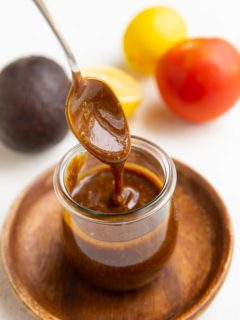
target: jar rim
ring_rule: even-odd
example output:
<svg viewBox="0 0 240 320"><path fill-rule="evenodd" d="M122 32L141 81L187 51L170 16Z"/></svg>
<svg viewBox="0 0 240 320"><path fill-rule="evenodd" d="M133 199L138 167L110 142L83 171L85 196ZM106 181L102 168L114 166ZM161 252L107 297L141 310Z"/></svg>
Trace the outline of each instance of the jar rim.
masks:
<svg viewBox="0 0 240 320"><path fill-rule="evenodd" d="M172 160L164 150L154 143L141 137L131 135L132 146L134 142L141 143L139 147L150 153L156 158L156 152L159 158L157 158L160 162L163 169L165 181L161 190L157 196L151 201L142 207L122 213L106 213L90 209L86 207L82 206L73 199L67 190L64 177L66 167L71 159L80 152L86 152L86 150L80 143L71 148L61 159L54 172L53 183L56 195L63 206L70 212L79 217L96 223L105 224L123 224L135 222L145 218L150 215L154 214L155 211L160 209L171 199L176 186L177 178L176 168ZM107 218L111 218L116 217L121 218L116 221L108 221ZM127 216L129 220L124 220Z"/></svg>

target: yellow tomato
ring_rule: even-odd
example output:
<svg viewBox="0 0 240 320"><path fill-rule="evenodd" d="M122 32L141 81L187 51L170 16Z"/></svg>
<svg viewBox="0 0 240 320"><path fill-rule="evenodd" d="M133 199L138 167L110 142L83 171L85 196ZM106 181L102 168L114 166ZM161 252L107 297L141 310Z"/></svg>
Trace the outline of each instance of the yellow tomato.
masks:
<svg viewBox="0 0 240 320"><path fill-rule="evenodd" d="M146 73L153 73L155 70L156 64L160 56L161 56L173 46L187 37L187 30L186 25L182 17L173 9L162 6L158 6L147 9L139 13L130 23L125 31L123 44L126 57L130 65L139 71Z"/></svg>
<svg viewBox="0 0 240 320"><path fill-rule="evenodd" d="M132 76L125 72L117 68L111 67L84 67L82 71L83 76L94 77L98 78L106 82L112 89L118 98L122 106L125 113L128 117L132 115L137 107L141 103L142 97L142 91L140 86L138 82Z"/></svg>

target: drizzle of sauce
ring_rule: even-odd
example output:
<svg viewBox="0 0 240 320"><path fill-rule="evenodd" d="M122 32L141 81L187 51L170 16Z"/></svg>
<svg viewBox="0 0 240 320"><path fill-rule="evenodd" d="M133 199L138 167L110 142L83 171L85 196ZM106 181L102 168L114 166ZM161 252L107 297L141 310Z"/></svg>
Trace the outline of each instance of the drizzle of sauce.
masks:
<svg viewBox="0 0 240 320"><path fill-rule="evenodd" d="M125 198L123 175L124 168L124 164L129 154L131 148L129 127L120 103L110 87L101 80L90 78L82 78L80 73L74 73L73 76L74 81L67 100L66 116L70 127L73 132L82 145L94 156L103 162L111 166L115 184L115 188L113 193L112 200L115 205L121 205Z"/></svg>
<svg viewBox="0 0 240 320"><path fill-rule="evenodd" d="M157 197L162 187L161 181L156 177L151 176L148 170L136 165L130 165L126 163L124 174L123 198L116 204L113 200L112 196L114 187L111 169L107 166L102 165L94 167L94 171L84 172L84 175L79 177L79 181L70 192L73 199L82 206L98 212L111 213L122 213L143 207ZM70 164L67 171L72 168Z"/></svg>

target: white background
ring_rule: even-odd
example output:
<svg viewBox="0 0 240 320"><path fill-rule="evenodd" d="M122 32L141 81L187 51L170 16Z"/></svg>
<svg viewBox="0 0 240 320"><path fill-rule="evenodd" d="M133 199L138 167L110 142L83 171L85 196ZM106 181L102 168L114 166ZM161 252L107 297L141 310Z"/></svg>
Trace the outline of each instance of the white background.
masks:
<svg viewBox="0 0 240 320"><path fill-rule="evenodd" d="M215 300L200 319L205 320L240 320L239 306L240 288L240 185L240 108L239 103L228 113L216 121L202 125L189 125L175 118L163 107L152 79L141 79L145 94L144 102L136 115L130 122L132 133L148 138L158 144L174 157L185 162L203 174L215 187L223 198L229 210L235 230L235 246L233 262L225 284ZM191 0L173 1L125 0L118 1L108 0L48 0L49 7L52 11L74 50L81 66L94 65L113 65L125 68L121 48L122 33L129 19L139 10L147 6L163 3L174 7L180 11L187 21L190 36L220 36L227 39L240 49L240 0L209 0L195 1ZM62 51L50 30L34 6L31 0L9 0L0 2L0 68L12 60L21 56L33 54L41 54L49 56L57 61L68 71L68 66ZM55 147L43 153L35 155L26 155L13 152L0 144L0 223L2 224L11 204L22 188L44 169L55 162L72 146L77 142L70 132L63 141ZM7 320L32 319L13 295L0 267L0 320Z"/></svg>

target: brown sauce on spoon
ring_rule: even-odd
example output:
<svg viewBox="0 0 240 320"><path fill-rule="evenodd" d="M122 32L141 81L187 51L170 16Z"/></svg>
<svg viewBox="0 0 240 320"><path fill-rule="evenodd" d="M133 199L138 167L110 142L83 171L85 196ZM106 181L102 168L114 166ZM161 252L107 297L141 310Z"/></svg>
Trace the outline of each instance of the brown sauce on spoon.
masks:
<svg viewBox="0 0 240 320"><path fill-rule="evenodd" d="M115 183L115 187L112 200L116 205L120 205L124 201L123 182L123 176L124 164L131 149L129 127L119 101L107 84L100 80L91 78L82 78L80 73L74 73L73 76L74 81L68 98L66 114L70 126L73 132L82 145L95 157L111 166Z"/></svg>

